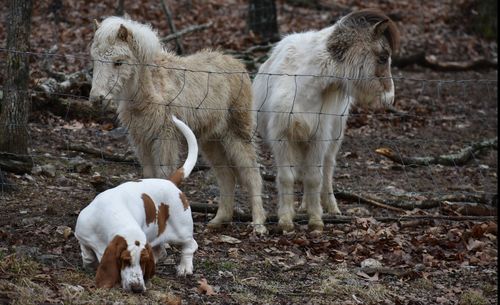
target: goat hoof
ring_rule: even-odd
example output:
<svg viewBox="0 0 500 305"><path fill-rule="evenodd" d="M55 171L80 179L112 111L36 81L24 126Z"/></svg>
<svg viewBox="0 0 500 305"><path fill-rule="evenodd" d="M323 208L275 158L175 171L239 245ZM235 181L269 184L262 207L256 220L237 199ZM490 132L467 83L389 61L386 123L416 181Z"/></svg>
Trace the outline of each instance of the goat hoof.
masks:
<svg viewBox="0 0 500 305"><path fill-rule="evenodd" d="M279 224L279 226L283 232L285 234L294 232L294 226L292 222L284 221L280 221Z"/></svg>
<svg viewBox="0 0 500 305"><path fill-rule="evenodd" d="M268 231L266 227L262 224L256 224L255 226L254 224L253 232L258 235L267 235L268 233Z"/></svg>
<svg viewBox="0 0 500 305"><path fill-rule="evenodd" d="M322 220L312 220L308 222L308 227L311 232L312 233L319 234L323 232L324 224Z"/></svg>

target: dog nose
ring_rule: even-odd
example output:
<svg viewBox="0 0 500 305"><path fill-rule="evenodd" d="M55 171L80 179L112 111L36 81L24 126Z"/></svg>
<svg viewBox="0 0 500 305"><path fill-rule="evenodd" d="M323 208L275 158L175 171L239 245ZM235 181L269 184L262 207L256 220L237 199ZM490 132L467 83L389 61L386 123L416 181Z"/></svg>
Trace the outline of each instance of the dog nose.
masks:
<svg viewBox="0 0 500 305"><path fill-rule="evenodd" d="M135 293L141 293L145 290L144 289L143 285L139 284L131 284L131 288L130 286L132 292Z"/></svg>

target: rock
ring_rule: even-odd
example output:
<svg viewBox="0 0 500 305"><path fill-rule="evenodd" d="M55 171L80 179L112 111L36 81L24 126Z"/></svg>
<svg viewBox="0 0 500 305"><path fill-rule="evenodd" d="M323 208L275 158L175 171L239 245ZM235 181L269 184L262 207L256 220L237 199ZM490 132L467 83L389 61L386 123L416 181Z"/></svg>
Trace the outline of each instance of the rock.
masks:
<svg viewBox="0 0 500 305"><path fill-rule="evenodd" d="M125 127L118 127L108 132L108 135L113 138L116 139L124 138L127 134L127 131Z"/></svg>
<svg viewBox="0 0 500 305"><path fill-rule="evenodd" d="M47 165L38 166L34 166L32 170L32 174L37 175L44 175L50 177L55 177L56 175L56 169L54 165L50 164L45 164Z"/></svg>
<svg viewBox="0 0 500 305"><path fill-rule="evenodd" d="M69 162L70 167L72 171L79 173L90 173L93 164L79 156L76 157L71 159Z"/></svg>
<svg viewBox="0 0 500 305"><path fill-rule="evenodd" d="M17 255L20 257L34 258L40 256L40 251L38 247L32 247L24 245L18 245L20 246L16 246L15 251L16 255Z"/></svg>
<svg viewBox="0 0 500 305"><path fill-rule="evenodd" d="M378 268L382 267L382 263L379 261L375 259L371 258L367 258L361 262L361 268Z"/></svg>

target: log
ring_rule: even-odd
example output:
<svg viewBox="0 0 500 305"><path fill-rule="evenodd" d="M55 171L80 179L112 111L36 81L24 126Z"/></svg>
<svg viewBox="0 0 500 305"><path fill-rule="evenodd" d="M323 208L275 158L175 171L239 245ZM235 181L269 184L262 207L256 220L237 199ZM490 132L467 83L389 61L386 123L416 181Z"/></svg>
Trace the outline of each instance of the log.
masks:
<svg viewBox="0 0 500 305"><path fill-rule="evenodd" d="M486 149L497 149L497 138L494 138L474 143L461 149L458 153L436 156L414 157L407 157L399 155L389 148L379 148L375 150L375 152L395 162L409 167L426 166L433 164L438 164L448 166L459 166L464 165L476 154Z"/></svg>
<svg viewBox="0 0 500 305"><path fill-rule="evenodd" d="M18 174L30 173L33 167L33 161L30 156L18 155L10 153L4 152L0 152L0 169L3 171L10 172Z"/></svg>

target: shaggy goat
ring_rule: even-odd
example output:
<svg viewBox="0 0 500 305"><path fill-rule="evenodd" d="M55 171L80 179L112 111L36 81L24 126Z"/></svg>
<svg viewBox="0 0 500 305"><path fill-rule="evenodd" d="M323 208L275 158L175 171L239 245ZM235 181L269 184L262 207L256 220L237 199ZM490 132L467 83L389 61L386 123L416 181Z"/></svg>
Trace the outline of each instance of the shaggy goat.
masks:
<svg viewBox="0 0 500 305"><path fill-rule="evenodd" d="M261 67L253 83L254 105L259 133L270 146L274 155L277 171L277 185L279 193L278 223L283 231L293 231L294 206L294 181L296 177L303 182L304 194L301 208L305 208L309 216L309 226L311 230L322 231L324 225L322 219L323 208L329 213L340 214L333 192L332 179L336 156L342 141L350 106L355 101L370 103L392 104L394 99L394 87L390 70L391 54L397 50L399 42L399 34L395 25L387 16L375 10L363 10L346 15L335 24L319 31L312 31L290 35L281 40L274 48L270 57Z"/></svg>
<svg viewBox="0 0 500 305"><path fill-rule="evenodd" d="M265 233L265 212L262 206L261 192L262 186L255 149L250 140L255 123L251 111L252 104L251 83L244 66L234 58L214 51L203 51L187 57L180 57L168 51L164 50L156 32L149 26L127 19L116 17L108 17L100 24L96 24L97 28L91 48L91 55L94 62L93 78L90 100L94 102L114 100L118 102L118 119L128 130L130 140L143 167L143 177L166 178L177 168L180 137L170 118L173 114L186 123L196 135L203 155L213 168L220 188L221 201L216 215L209 225L216 228L232 219L236 177L248 189L252 209L254 230L258 233Z"/></svg>

